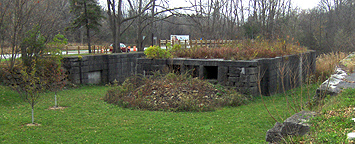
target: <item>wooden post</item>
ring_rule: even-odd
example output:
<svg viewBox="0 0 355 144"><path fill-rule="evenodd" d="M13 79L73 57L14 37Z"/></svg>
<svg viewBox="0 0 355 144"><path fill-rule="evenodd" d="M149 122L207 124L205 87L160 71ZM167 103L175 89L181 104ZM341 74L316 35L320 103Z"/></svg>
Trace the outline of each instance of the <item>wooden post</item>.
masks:
<svg viewBox="0 0 355 144"><path fill-rule="evenodd" d="M78 54L80 54L80 46L78 46Z"/></svg>
<svg viewBox="0 0 355 144"><path fill-rule="evenodd" d="M187 40L185 40L185 49L187 49Z"/></svg>
<svg viewBox="0 0 355 144"><path fill-rule="evenodd" d="M161 49L161 39L158 40L159 46Z"/></svg>
<svg viewBox="0 0 355 144"><path fill-rule="evenodd" d="M68 55L68 46L66 44L66 55Z"/></svg>
<svg viewBox="0 0 355 144"><path fill-rule="evenodd" d="M93 52L95 55L95 45L93 45Z"/></svg>

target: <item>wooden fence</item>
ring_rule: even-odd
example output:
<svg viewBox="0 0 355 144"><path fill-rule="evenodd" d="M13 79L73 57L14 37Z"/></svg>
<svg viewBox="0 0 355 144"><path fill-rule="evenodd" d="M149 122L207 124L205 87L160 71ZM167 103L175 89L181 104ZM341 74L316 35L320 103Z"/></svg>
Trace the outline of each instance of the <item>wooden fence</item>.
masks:
<svg viewBox="0 0 355 144"><path fill-rule="evenodd" d="M106 54L111 53L110 48L112 51L112 47L110 46L94 45L92 46L91 47L92 54ZM69 55L69 51L74 51L72 50L76 51L77 54L80 54L81 53L80 50L88 50L88 46L65 46L65 48L61 50L66 52L65 53L65 54ZM136 49L134 45L134 48L132 48L133 49ZM131 48L130 47L126 47L131 49Z"/></svg>
<svg viewBox="0 0 355 144"><path fill-rule="evenodd" d="M236 42L236 40L159 40L158 45L159 43L159 47L165 46L169 43L173 45L175 44L179 44L184 48L198 46L205 47L203 46L217 47L224 44L228 44Z"/></svg>

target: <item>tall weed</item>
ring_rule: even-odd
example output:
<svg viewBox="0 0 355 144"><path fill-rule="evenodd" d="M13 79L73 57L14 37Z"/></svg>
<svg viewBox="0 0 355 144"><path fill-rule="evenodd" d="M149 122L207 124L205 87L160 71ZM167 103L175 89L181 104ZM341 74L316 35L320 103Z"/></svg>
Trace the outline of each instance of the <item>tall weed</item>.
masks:
<svg viewBox="0 0 355 144"><path fill-rule="evenodd" d="M326 80L330 75L334 73L336 66L340 64L338 63L345 58L348 54L347 53L339 52L330 52L332 53L322 54L317 57L316 64L316 71L315 75L316 81L322 82Z"/></svg>

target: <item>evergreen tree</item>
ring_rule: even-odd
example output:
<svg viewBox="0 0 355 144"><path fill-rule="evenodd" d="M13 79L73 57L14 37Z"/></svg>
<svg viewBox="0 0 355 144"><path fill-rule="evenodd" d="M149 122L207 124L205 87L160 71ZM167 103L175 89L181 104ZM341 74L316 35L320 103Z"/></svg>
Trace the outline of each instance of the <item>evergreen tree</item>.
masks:
<svg viewBox="0 0 355 144"><path fill-rule="evenodd" d="M87 31L87 40L89 53L91 53L91 48L90 41L91 43L90 36L90 30L99 30L97 26L101 26L100 21L103 18L100 7L96 0L70 0L71 14L72 12L75 16L71 24L71 29L78 29L84 26L86 26L85 27Z"/></svg>

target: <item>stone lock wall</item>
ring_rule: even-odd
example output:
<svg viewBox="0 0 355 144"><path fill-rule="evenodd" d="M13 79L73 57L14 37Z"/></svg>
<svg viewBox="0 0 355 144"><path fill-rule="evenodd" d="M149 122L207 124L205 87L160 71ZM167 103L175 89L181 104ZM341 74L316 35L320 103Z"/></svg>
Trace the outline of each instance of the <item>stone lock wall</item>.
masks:
<svg viewBox="0 0 355 144"><path fill-rule="evenodd" d="M315 51L310 51L297 55L290 55L281 57L257 59L248 61L236 61L217 59L195 59L177 58L165 60L159 59L151 59L141 58L137 59L137 74L149 75L153 71L168 69L172 69L176 72L190 72L194 77L198 77L218 83L222 85L234 88L244 94L258 95L260 93L263 95L270 95L294 88L299 86L306 80L307 76L314 72L316 67L315 65L316 57Z"/></svg>
<svg viewBox="0 0 355 144"><path fill-rule="evenodd" d="M67 69L68 77L71 82L75 84L99 84L112 82L115 80L121 83L128 77L135 74L136 59L145 55L142 53L130 53L126 54L122 54L102 55L92 55L79 57L77 56L67 57L63 59L63 68Z"/></svg>
<svg viewBox="0 0 355 144"><path fill-rule="evenodd" d="M294 88L302 84L309 74L315 72L315 67L316 55L315 51L309 51L302 54L285 56L281 57L257 59L248 61L236 61L217 59L188 59L184 58L164 59L149 59L145 58L143 53L114 54L110 55L83 56L79 58L76 56L64 58L63 62L63 66L68 70L69 78L74 84L95 84L112 82L115 80L121 83L128 77L134 75L149 75L158 70L163 71L171 70L182 73L186 72L190 73L193 77L198 77L209 80L211 82L234 88L244 94L259 95L259 89L258 85L260 84L261 95L270 95Z"/></svg>

